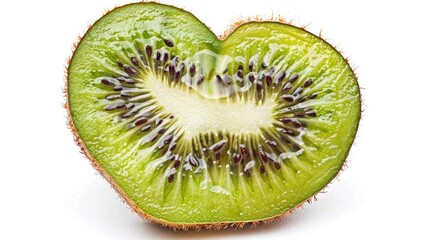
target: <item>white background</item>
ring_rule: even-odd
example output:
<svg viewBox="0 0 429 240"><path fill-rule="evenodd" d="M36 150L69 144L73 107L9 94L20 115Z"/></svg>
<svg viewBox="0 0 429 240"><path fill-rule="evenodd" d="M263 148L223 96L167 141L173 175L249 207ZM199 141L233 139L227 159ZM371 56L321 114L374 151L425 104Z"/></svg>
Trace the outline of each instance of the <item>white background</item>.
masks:
<svg viewBox="0 0 429 240"><path fill-rule="evenodd" d="M144 221L132 212L79 152L66 125L66 115L62 105L64 101L62 91L65 67L74 42L79 35L106 10L128 3L122 0L22 1L1 1L0 6L0 227L0 239L173 239L200 239L350 239L383 238L429 239L428 228L429 205L427 196L429 180L429 158L427 152L429 140L428 121L429 61L428 8L423 1L287 1L273 0L251 1L161 1L180 6L193 13L219 35L236 19L258 15L268 18L272 13L279 14L299 25L308 25L309 30L317 34L323 29L322 34L348 56L356 70L362 90L364 112L356 140L348 159L348 167L330 186L327 193L318 195L318 201L271 225L237 230L189 232L175 232Z"/></svg>

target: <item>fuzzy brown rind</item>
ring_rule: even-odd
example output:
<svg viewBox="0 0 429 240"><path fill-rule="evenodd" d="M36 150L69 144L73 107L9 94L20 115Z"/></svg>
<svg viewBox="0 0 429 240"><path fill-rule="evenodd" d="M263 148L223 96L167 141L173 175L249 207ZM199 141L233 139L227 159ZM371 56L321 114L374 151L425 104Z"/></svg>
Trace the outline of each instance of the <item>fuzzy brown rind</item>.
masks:
<svg viewBox="0 0 429 240"><path fill-rule="evenodd" d="M79 135L79 134L75 127L70 109L68 98L68 67L71 61L71 57L67 61L67 65L65 71L65 85L63 90L65 99L64 107L67 114L67 125L74 137L75 142L84 156L89 159L92 166L106 179L122 200L123 202L127 203L130 208L140 216L150 222L156 223L164 227L170 228L174 230L182 230L187 231L191 229L198 231L202 229L208 229L219 230L231 227L231 228L238 229L246 226L255 227L261 223L266 225L282 218L292 213L299 208L303 208L305 203L312 203L313 201L317 201L316 195L320 193L325 193L328 186L332 183L334 179L338 179L339 174L347 167L347 160L345 160L333 179L330 183L307 199L302 202L293 208L277 215L267 218L248 221L228 222L185 223L178 223L170 222L166 220L157 218L141 210L137 205L120 187L98 162L92 155ZM275 17L273 14L270 18L266 19L259 17L258 16L240 19L231 24L227 30L221 35L217 37L223 41L239 27L246 23L255 22L277 22L294 26L291 21L287 22L283 17L279 16ZM79 36L73 45L72 50L72 55L79 45L83 37ZM333 45L329 44L327 40L322 38L321 30L318 37L325 41L328 44L342 56L342 52L337 50ZM110 10L106 10L103 16L114 10L124 6L120 6ZM349 66L354 75L356 81L357 83L357 77L353 68ZM94 24L88 26L87 33L96 22L92 23ZM349 63L348 57L343 59L348 63ZM362 109L359 114L359 119L361 119ZM302 29L307 31L305 26L301 26ZM153 1L143 1L142 4ZM361 103L363 98L359 95ZM203 24L209 29L205 24L201 22ZM161 5L159 2L155 2Z"/></svg>

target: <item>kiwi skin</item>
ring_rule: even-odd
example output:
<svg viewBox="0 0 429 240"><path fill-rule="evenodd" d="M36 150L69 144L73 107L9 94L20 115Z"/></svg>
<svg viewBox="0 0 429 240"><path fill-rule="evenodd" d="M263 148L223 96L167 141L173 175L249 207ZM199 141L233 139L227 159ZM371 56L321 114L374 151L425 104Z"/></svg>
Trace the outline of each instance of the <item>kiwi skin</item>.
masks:
<svg viewBox="0 0 429 240"><path fill-rule="evenodd" d="M65 99L64 107L67 114L67 125L74 137L74 141L80 149L82 154L90 160L91 164L109 183L115 190L123 201L129 205L131 209L147 221L156 223L162 226L175 230L192 230L210 229L219 230L231 227L237 229L247 226L254 227L261 223L268 224L274 221L282 218L292 213L298 208L302 208L305 203L310 203L317 200L316 195L325 191L329 184L302 202L292 209L272 217L250 221L218 222L190 224L191 223L174 223L161 219L155 217L141 210L134 202L119 186L100 164L96 160L92 155L79 135L77 131L72 118L68 99L69 99L68 90L69 78L68 80L69 72L68 67L73 57L68 58L65 71L65 85L63 91ZM298 27L293 25L292 22L286 22L285 18L273 16L267 19L256 17L250 17L246 19L240 19L232 23L226 31L221 35L217 37L221 40L225 40L239 27L248 23L257 22L264 23L275 22L298 28L305 30L310 34L324 41L347 62L357 84L359 84L354 69L351 68L348 58L344 58L341 51L338 51L335 47L328 43L326 39L322 38L321 33L317 36L306 30L306 26ZM72 55L78 47L81 41L86 35L78 37L72 48ZM338 179L339 174L343 171L347 165L347 159L345 159L342 165L335 175L334 179ZM358 119L361 119L361 113L362 97L359 91L360 109ZM127 6L123 5L104 12L104 16L114 10ZM97 21L88 27L85 34L97 23ZM357 127L353 140L355 138L359 127L359 121ZM349 154L350 148L346 150L346 156ZM158 4L173 7L174 6L157 3ZM187 13L188 11L178 8ZM198 19L201 24L205 24Z"/></svg>

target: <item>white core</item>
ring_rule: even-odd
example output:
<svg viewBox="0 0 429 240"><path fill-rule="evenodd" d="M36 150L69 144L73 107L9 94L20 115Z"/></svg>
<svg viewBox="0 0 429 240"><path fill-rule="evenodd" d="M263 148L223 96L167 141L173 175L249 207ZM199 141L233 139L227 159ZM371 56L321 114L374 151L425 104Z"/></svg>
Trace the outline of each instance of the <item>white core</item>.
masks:
<svg viewBox="0 0 429 240"><path fill-rule="evenodd" d="M240 134L259 133L261 127L270 127L274 121L273 114L275 103L273 99L269 98L262 104L257 105L255 101L223 101L205 98L198 93L196 89L186 90L168 86L168 82L163 81L152 75L147 77L144 81L144 85L167 112L173 114L184 133L185 138L190 139L199 134L214 131L225 131L232 134Z"/></svg>

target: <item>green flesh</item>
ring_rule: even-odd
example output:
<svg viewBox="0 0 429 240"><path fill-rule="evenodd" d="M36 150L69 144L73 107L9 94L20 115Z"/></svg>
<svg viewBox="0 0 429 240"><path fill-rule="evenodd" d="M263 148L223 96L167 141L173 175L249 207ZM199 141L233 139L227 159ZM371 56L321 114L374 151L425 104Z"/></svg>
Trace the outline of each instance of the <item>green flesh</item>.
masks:
<svg viewBox="0 0 429 240"><path fill-rule="evenodd" d="M243 24L222 42L190 13L173 7L152 3L137 3L118 8L97 21L80 42L71 60L68 71L68 101L72 119L77 132L92 157L141 210L155 218L168 223L202 224L224 222L245 222L270 218L293 209L318 192L334 178L342 167L356 133L360 115L360 93L354 74L347 63L338 52L323 40L301 29L286 24L269 22ZM230 76L234 76L239 66L243 66L243 75L248 76L250 62L255 63L254 72L274 70L273 79L285 70L285 78L281 83L263 84L263 91L258 95L256 82L245 87L234 78L232 84L219 83L215 75L220 75L225 81L225 68ZM168 72L169 59L162 71L155 72L157 61L153 58L157 49L175 56L185 63L187 70L178 82L172 81ZM127 92L113 90L113 86L101 83L103 79L118 83L116 79L121 76L132 79L137 83L120 85L130 89L131 98L104 99L108 96ZM306 101L289 103L281 96L290 95L310 77L313 81L298 97L306 96ZM108 111L108 107L126 100L140 106L140 111L127 118L120 117L132 109L121 108ZM234 153L240 154L239 143L245 143L248 149L255 149L256 153L234 164ZM287 92L281 90L294 74L298 74L298 79ZM137 71L132 77L117 64L117 60ZM272 157L266 163L260 158L259 145ZM304 127L297 127L279 120L285 118L296 119ZM299 136L278 133L280 128L298 130ZM227 141L220 151L217 161L215 148L223 140ZM191 79L189 67L193 62L198 72ZM182 158L179 165L174 168L177 158L170 162L173 153ZM159 149L170 133L174 136L167 145ZM148 59L145 48L148 44L154 49ZM305 111L318 113L299 117L295 114ZM162 127L164 131L153 142L149 142ZM198 160L197 164L186 158L190 153ZM174 43L174 47L167 46L163 39L169 39ZM148 120L141 126L135 122L143 117ZM132 56L137 56L139 68L133 65ZM271 146L263 140L274 140L278 147ZM178 143L174 151L168 150L173 142ZM152 129L141 133L141 128L149 125ZM204 75L203 83L197 84L198 77ZM204 156L203 147L208 148L208 156ZM265 70L261 68L262 61L268 66ZM155 120L164 119L156 126ZM266 170L261 173L261 165Z"/></svg>

